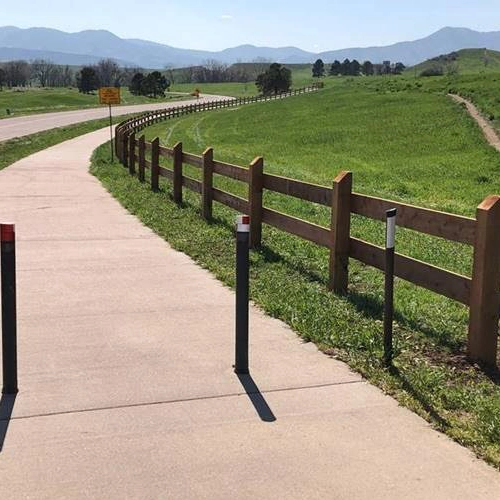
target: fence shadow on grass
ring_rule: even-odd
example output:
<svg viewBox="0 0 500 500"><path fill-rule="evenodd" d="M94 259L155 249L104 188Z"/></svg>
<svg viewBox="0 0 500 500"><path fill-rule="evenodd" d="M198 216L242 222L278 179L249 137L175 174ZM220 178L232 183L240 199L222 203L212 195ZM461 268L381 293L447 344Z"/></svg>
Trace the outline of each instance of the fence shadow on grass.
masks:
<svg viewBox="0 0 500 500"><path fill-rule="evenodd" d="M435 423L439 426L440 430L445 431L449 427L449 423L437 413L428 397L415 389L402 372L396 366L391 366L389 370L392 376L393 376L400 381L403 389L422 405L422 407L430 416Z"/></svg>
<svg viewBox="0 0 500 500"><path fill-rule="evenodd" d="M10 422L16 398L17 395L11 395L3 394L0 400L0 453L2 452L5 440Z"/></svg>
<svg viewBox="0 0 500 500"><path fill-rule="evenodd" d="M272 422L276 421L276 418L250 374L238 374L237 376L245 391L253 405L261 420L265 422Z"/></svg>
<svg viewBox="0 0 500 500"><path fill-rule="evenodd" d="M431 339L441 346L451 351L454 355L458 355L462 354L465 345L465 341L458 343L441 331L422 325L421 323L406 316L395 310L394 318L397 322L423 334L426 337ZM369 295L357 292L351 289L344 297L350 303L360 312L365 316L377 320L383 320L383 300ZM297 271L309 281L318 283L327 287L327 278L299 263L293 263L285 257L279 254L266 245L262 245L260 252L266 262L276 263L281 262Z"/></svg>

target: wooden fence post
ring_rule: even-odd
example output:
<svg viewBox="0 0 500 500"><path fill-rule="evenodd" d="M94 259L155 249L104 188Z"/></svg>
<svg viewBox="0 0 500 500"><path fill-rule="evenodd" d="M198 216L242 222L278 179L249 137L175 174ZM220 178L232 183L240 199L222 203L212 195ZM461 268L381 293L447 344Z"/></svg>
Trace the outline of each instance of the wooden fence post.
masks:
<svg viewBox="0 0 500 500"><path fill-rule="evenodd" d="M250 248L256 248L261 245L262 233L262 215L263 175L263 170L264 162L262 157L256 157L249 166L248 176L249 174L248 183L249 187L248 196L248 200L250 220Z"/></svg>
<svg viewBox="0 0 500 500"><path fill-rule="evenodd" d="M122 153L123 151L122 158L122 164L124 167L128 166L128 144L129 132L127 131L123 133L122 142Z"/></svg>
<svg viewBox="0 0 500 500"><path fill-rule="evenodd" d="M476 239L474 249L473 271L470 295L470 307L468 345L468 356L473 360L492 369L497 366L498 326L500 306L500 196L489 196L479 205L476 215Z"/></svg>
<svg viewBox="0 0 500 500"><path fill-rule="evenodd" d="M136 156L135 152L136 144L135 134L131 133L129 137L129 154L128 162L129 174L134 176L135 172L135 162Z"/></svg>
<svg viewBox="0 0 500 500"><path fill-rule="evenodd" d="M145 180L145 137L143 134L139 139L138 144L139 148L138 159L138 177L140 182L144 182Z"/></svg>
<svg viewBox="0 0 500 500"><path fill-rule="evenodd" d="M179 142L174 145L173 150L173 194L174 202L178 204L182 204L183 191L182 193L183 163L183 157L182 142Z"/></svg>
<svg viewBox="0 0 500 500"><path fill-rule="evenodd" d="M122 159L121 158L121 153L120 149L121 141L121 137L120 128L117 126L115 129L115 136L114 141L115 155L118 160Z"/></svg>
<svg viewBox="0 0 500 500"><path fill-rule="evenodd" d="M352 173L344 171L339 174L335 179L333 183L332 197L331 230L330 235L331 239L329 269L329 288L338 294L346 294L348 287L348 274L350 231L350 202L352 187Z"/></svg>
<svg viewBox="0 0 500 500"><path fill-rule="evenodd" d="M203 152L202 179L202 216L206 221L212 218L212 205L213 195L212 191L213 185L213 148L208 148Z"/></svg>
<svg viewBox="0 0 500 500"><path fill-rule="evenodd" d="M154 192L159 190L159 138L157 137L152 141L151 162L151 188Z"/></svg>

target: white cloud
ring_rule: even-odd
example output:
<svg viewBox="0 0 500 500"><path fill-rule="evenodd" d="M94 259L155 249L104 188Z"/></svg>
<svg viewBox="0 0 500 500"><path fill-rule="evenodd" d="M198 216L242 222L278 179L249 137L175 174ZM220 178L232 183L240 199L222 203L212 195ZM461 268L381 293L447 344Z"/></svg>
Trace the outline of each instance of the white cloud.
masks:
<svg viewBox="0 0 500 500"><path fill-rule="evenodd" d="M233 19L233 16L231 15L222 15L221 18L223 21L229 21Z"/></svg>

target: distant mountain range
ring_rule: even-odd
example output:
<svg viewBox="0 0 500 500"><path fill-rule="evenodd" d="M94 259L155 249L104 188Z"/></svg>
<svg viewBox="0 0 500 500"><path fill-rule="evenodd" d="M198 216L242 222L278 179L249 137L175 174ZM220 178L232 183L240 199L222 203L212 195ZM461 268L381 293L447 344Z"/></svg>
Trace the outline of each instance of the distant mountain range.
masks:
<svg viewBox="0 0 500 500"><path fill-rule="evenodd" d="M91 64L102 58L112 58L124 66L137 66L145 68L162 68L166 66L180 67L198 65L208 60L215 60L225 63L252 62L258 59L284 63L310 63L319 57L328 63L336 59L341 60L347 58L361 61L368 60L377 63L387 60L395 62L399 61L408 66L416 64L439 55L466 48L484 48L500 50L500 32L479 32L464 28L444 28L425 38L381 47L349 48L324 52L316 54L293 47L270 48L244 45L215 52L175 48L167 45L136 39L122 39L110 32L102 30L89 30L76 33L70 33L48 28L34 28L22 29L10 26L0 27L0 61L19 59L31 60L37 58L49 59L56 63L77 65Z"/></svg>

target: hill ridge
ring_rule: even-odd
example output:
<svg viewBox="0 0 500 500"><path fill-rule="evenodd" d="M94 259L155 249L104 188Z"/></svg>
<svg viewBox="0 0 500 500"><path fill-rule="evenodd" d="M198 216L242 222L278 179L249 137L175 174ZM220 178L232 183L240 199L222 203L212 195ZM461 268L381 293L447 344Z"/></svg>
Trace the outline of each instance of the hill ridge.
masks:
<svg viewBox="0 0 500 500"><path fill-rule="evenodd" d="M385 46L356 47L313 53L294 46L278 47L265 47L247 44L230 47L220 51L210 51L179 48L156 42L134 38L121 38L107 30L93 29L70 33L51 28L37 27L24 29L13 26L0 27L0 49L17 49L20 58L25 50L27 59L31 57L28 51L36 50L54 53L54 62L58 62L62 58L60 54L84 56L91 58L114 58L131 65L154 68L162 68L168 65L176 67L198 65L209 59L231 64L239 61L251 62L258 58L285 63L311 63L317 58L322 58L326 63L347 58L361 61L368 60L378 64L384 60L400 61L407 65L414 65L436 56L465 48L485 48L500 50L500 31L480 32L467 28L446 27L426 37L411 41L404 41ZM5 51L0 53L0 59L7 60Z"/></svg>

